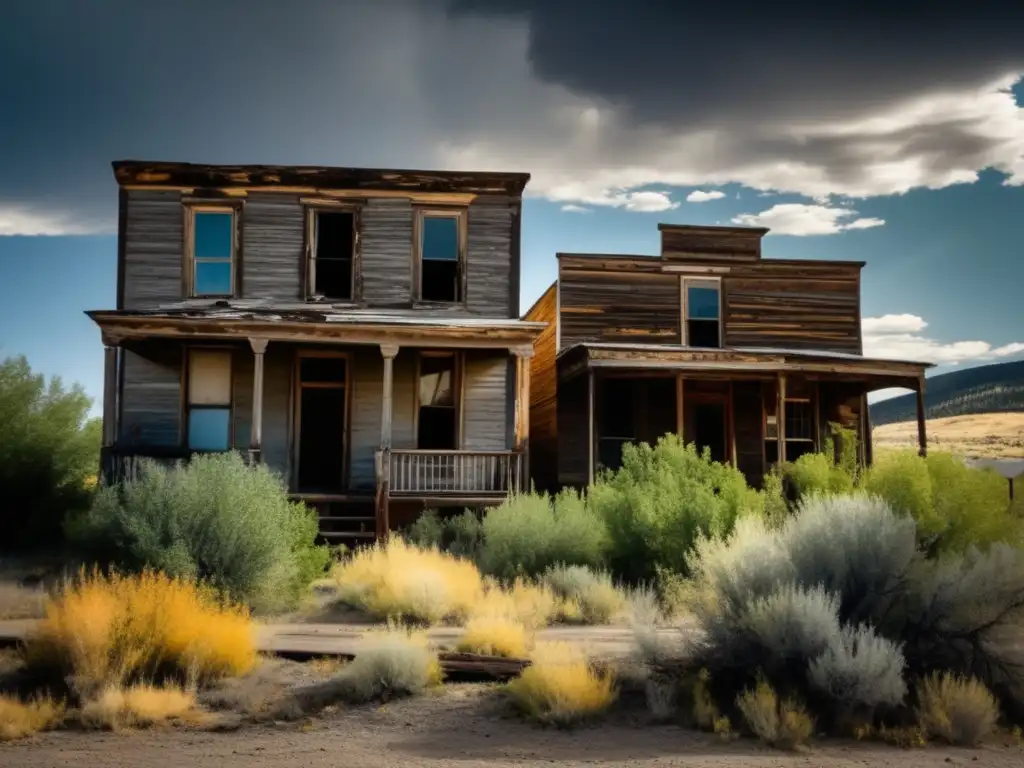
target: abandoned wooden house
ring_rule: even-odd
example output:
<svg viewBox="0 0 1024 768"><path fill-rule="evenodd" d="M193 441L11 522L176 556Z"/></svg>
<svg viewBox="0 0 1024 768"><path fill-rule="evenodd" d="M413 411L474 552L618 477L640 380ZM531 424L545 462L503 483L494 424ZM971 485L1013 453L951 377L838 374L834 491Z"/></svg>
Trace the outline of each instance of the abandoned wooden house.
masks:
<svg viewBox="0 0 1024 768"><path fill-rule="evenodd" d="M293 495L318 508L325 537L370 539L414 518L426 506L493 504L526 484L530 363L534 341L545 324L519 319L520 209L528 174L466 173L306 167L224 166L126 161L113 163L119 194L117 309L87 313L100 327L106 351L102 474L109 481L136 471L138 457L178 460L199 452L237 450L281 473Z"/></svg>
<svg viewBox="0 0 1024 768"><path fill-rule="evenodd" d="M530 407L530 448L534 482L541 489L587 485L601 469L620 466L622 445L631 442L653 442L666 433L677 434L716 460L732 462L756 485L772 465L822 448L833 423L855 432L859 462L870 463L872 451L866 395L876 389L903 386L917 390L920 451L926 450L923 402L924 372L929 364L865 358L862 350L860 284L862 262L762 259L761 240L768 230L760 228L660 225L660 256L558 254L558 279L523 317L549 324L536 341Z"/></svg>

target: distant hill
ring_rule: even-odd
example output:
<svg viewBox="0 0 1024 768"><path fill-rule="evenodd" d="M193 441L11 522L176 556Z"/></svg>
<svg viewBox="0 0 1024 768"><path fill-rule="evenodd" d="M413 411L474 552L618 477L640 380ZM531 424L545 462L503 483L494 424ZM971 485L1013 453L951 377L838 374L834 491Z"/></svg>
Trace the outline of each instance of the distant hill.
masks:
<svg viewBox="0 0 1024 768"><path fill-rule="evenodd" d="M1024 411L1024 360L987 365L928 377L925 390L926 418L932 419L971 414ZM916 419L916 400L913 392L874 403L869 407L872 426Z"/></svg>

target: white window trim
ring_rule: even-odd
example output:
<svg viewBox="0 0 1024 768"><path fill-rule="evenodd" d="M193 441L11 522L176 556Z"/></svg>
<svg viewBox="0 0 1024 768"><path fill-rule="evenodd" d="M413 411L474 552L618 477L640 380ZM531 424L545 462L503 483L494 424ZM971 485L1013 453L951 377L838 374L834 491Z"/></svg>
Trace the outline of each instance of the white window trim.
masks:
<svg viewBox="0 0 1024 768"><path fill-rule="evenodd" d="M186 211L185 243L187 268L186 273L187 298L235 298L238 293L237 279L238 273L239 230L238 223L239 209L233 206L188 203L185 207ZM195 254L195 217L196 213L224 213L231 214L230 292L226 294L197 294L196 289L196 265L203 262L220 263L223 259L197 258Z"/></svg>
<svg viewBox="0 0 1024 768"><path fill-rule="evenodd" d="M718 293L718 349L724 348L724 329L723 308L722 281L720 277L705 276L696 277L680 276L680 312L681 346L688 347L687 329L688 317L687 300L688 286L693 284L699 287L714 287Z"/></svg>

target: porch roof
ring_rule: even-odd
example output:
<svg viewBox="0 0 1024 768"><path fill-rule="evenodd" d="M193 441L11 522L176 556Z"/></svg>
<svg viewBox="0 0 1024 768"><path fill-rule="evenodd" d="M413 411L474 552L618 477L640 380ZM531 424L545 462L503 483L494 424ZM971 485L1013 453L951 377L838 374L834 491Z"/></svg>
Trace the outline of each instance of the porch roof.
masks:
<svg viewBox="0 0 1024 768"><path fill-rule="evenodd" d="M442 310L402 310L386 311L290 303L269 305L255 302L183 302L147 310L99 310L86 313L112 342L148 338L191 338L234 339L259 338L275 341L319 343L423 345L446 347L509 348L529 347L548 324L511 319L448 315Z"/></svg>
<svg viewBox="0 0 1024 768"><path fill-rule="evenodd" d="M624 369L690 371L711 374L765 375L791 372L812 375L828 375L856 379L874 380L880 386L908 386L907 382L919 380L931 363L882 359L825 350L769 348L699 348L668 345L618 343L580 343L562 350L558 357L560 379L568 379L587 369Z"/></svg>

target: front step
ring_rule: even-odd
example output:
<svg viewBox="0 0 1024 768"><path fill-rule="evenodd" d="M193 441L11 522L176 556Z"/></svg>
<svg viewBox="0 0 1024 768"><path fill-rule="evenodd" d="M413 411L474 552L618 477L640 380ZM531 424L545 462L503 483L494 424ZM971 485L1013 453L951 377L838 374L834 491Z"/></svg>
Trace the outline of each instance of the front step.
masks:
<svg viewBox="0 0 1024 768"><path fill-rule="evenodd" d="M320 537L330 544L343 544L350 548L373 543L376 537L376 522L372 501L318 501L305 503L317 511Z"/></svg>

